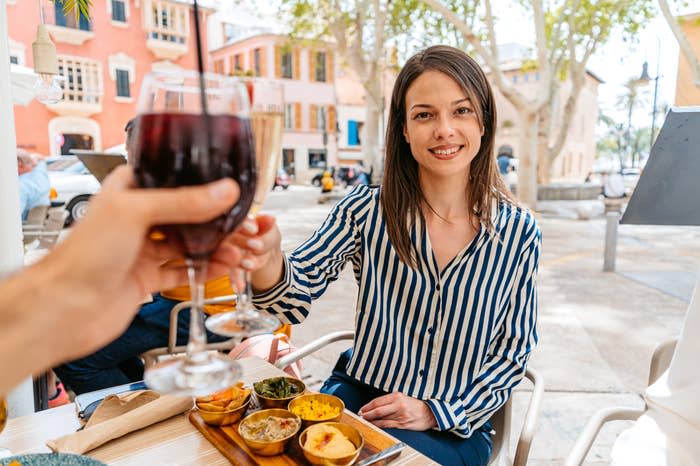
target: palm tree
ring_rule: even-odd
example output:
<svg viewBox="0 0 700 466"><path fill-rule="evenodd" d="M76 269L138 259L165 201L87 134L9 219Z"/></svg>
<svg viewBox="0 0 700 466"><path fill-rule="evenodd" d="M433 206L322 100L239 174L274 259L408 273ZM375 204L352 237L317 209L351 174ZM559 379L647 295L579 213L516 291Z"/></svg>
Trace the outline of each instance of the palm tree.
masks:
<svg viewBox="0 0 700 466"><path fill-rule="evenodd" d="M627 126L625 130L625 139L626 151L625 151L630 163L634 164L634 156L632 140L632 111L642 103L640 94L638 88L639 84L637 79L630 79L624 84L625 92L618 97L617 106L624 108L627 112Z"/></svg>
<svg viewBox="0 0 700 466"><path fill-rule="evenodd" d="M92 0L63 0L63 10L65 14L75 11L76 21L82 16L86 18L90 17L89 11L92 4Z"/></svg>

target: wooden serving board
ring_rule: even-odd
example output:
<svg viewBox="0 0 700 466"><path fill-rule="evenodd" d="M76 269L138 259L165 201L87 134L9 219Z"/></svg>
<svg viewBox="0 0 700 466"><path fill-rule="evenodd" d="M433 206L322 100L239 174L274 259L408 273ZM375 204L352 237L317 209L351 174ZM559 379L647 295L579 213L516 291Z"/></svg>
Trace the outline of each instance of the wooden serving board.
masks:
<svg viewBox="0 0 700 466"><path fill-rule="evenodd" d="M247 446L238 433L238 423L223 427L207 425L195 409L189 415L190 422L233 464L239 466L306 466L310 464L304 456L298 441L298 435L291 440L283 454L269 457L255 455ZM340 421L358 429L364 438L364 446L357 460L363 459L384 449L396 443L394 439L366 425L361 421L344 411Z"/></svg>

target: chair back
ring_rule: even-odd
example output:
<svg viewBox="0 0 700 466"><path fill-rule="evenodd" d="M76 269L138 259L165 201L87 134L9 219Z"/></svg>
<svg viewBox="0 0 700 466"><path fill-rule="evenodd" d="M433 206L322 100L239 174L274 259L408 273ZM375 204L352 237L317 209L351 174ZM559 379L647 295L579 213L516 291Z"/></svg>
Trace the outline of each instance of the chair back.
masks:
<svg viewBox="0 0 700 466"><path fill-rule="evenodd" d="M43 234L41 235L39 244L40 248L50 249L56 242L58 237L64 226L68 213L63 207L59 208L54 208L49 210L47 219L44 225Z"/></svg>
<svg viewBox="0 0 700 466"><path fill-rule="evenodd" d="M22 223L29 225L43 226L46 219L47 213L50 206L44 205L36 206L29 210L26 220Z"/></svg>
<svg viewBox="0 0 700 466"><path fill-rule="evenodd" d="M663 342L655 348L650 364L648 383L649 387L669 368L678 340L674 338Z"/></svg>

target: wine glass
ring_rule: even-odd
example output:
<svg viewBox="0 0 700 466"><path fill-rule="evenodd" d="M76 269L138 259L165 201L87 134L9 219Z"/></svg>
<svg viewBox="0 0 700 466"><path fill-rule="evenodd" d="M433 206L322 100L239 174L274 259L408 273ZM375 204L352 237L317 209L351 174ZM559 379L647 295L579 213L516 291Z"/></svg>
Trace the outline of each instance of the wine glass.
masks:
<svg viewBox="0 0 700 466"><path fill-rule="evenodd" d="M262 79L246 80L252 104L251 121L254 140L257 175L257 182L252 206L249 217L254 218L263 204L267 195L273 188L281 156L281 139L284 115L284 91L281 83ZM237 307L234 312L218 313L208 318L204 324L210 331L218 334L233 337L240 337L272 332L280 326L279 320L267 313L257 311L252 304L252 294L250 272L246 272L246 293L240 293Z"/></svg>
<svg viewBox="0 0 700 466"><path fill-rule="evenodd" d="M205 352L206 338L203 322L204 285L209 257L225 237L245 219L253 201L256 179L247 90L240 80L207 73L203 74L193 71L172 72L154 72L145 77L138 102L139 118L136 130L134 154L134 170L138 184L145 188L167 188L203 184L227 177L234 179L240 186L240 198L230 211L206 223L158 226L157 230L186 257L192 300L189 336L186 357L160 362L145 372L144 379L148 386L160 392L195 395L207 394L234 384L241 377L240 365L214 352Z"/></svg>
<svg viewBox="0 0 700 466"><path fill-rule="evenodd" d="M6 399L0 396L0 433L3 431L6 424L8 415L7 410L7 406ZM11 455L11 451L8 449L0 446L0 459Z"/></svg>

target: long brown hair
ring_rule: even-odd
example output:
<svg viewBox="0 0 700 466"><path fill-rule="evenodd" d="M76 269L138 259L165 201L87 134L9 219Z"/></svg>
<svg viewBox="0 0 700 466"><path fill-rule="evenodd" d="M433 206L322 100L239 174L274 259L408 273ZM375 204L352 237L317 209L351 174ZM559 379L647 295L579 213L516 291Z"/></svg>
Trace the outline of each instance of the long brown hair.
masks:
<svg viewBox="0 0 700 466"><path fill-rule="evenodd" d="M484 130L479 151L471 163L467 196L469 209L490 234L495 230L491 213L494 203L499 204L504 201L515 204L514 200L499 174L494 153L494 141L497 118L495 104L491 87L479 65L463 51L449 46L439 45L430 47L412 56L406 63L397 77L393 90L386 136L386 147L385 170L381 191L380 200L389 238L401 261L415 268L418 264L410 240L410 231L417 216L424 221L421 204L426 201L419 183L418 164L412 156L410 147L403 134L403 130L407 117L405 105L406 94L413 81L428 70L441 72L453 79L463 90L474 106L478 119Z"/></svg>

